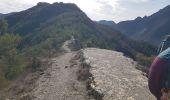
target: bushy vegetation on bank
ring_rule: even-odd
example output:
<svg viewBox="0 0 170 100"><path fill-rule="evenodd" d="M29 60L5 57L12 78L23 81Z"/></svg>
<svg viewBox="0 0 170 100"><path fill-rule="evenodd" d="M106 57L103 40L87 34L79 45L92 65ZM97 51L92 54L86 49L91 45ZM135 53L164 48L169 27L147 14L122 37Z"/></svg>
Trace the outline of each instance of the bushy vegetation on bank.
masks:
<svg viewBox="0 0 170 100"><path fill-rule="evenodd" d="M7 25L8 25L6 21L5 20L1 20L3 21L0 21L0 30L1 34L0 39L0 88L5 86L8 85L9 81L15 78L20 74L23 72L26 67L28 63L26 59L22 53L18 50L18 47L22 39L19 35L10 34L6 33L7 31Z"/></svg>

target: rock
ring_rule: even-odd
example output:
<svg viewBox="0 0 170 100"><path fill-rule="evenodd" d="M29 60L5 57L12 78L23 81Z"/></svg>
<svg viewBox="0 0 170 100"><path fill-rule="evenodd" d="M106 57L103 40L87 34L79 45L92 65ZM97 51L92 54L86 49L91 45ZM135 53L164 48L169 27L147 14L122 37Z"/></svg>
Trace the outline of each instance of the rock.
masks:
<svg viewBox="0 0 170 100"><path fill-rule="evenodd" d="M85 60L84 61L91 66L89 70L93 77L93 82L90 83L91 87L92 88L96 91L101 94L103 94L103 100L155 100L155 99L149 91L148 89L147 78L140 73L143 73L135 68L135 67L137 64L136 62L131 59L124 56L123 55L123 54L119 52L102 49L90 48L86 48L88 49L84 49L83 52Z"/></svg>

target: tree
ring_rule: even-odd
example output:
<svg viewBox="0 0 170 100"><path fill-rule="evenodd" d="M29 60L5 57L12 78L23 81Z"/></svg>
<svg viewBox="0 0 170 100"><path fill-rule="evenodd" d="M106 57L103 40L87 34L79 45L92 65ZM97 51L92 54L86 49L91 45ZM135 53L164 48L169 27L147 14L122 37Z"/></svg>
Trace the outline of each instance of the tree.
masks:
<svg viewBox="0 0 170 100"><path fill-rule="evenodd" d="M4 20L0 20L0 34L3 34L7 32L8 26L7 20L3 19Z"/></svg>
<svg viewBox="0 0 170 100"><path fill-rule="evenodd" d="M27 64L25 57L17 50L17 46L18 46L21 40L21 37L17 35L9 34L5 34L1 36L0 37L0 71L1 79L2 79L6 78L4 79L10 80L14 78L18 75L23 71Z"/></svg>

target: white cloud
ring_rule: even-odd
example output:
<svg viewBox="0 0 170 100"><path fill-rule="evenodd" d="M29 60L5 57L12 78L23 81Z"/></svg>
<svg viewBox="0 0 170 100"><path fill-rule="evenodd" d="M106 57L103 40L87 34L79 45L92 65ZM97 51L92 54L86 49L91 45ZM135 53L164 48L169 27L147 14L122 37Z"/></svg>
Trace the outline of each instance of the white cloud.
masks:
<svg viewBox="0 0 170 100"><path fill-rule="evenodd" d="M139 3L145 3L151 1L149 0L131 0L132 2Z"/></svg>
<svg viewBox="0 0 170 100"><path fill-rule="evenodd" d="M96 0L96 3L99 3L100 5L98 9L96 9L102 13L104 13L104 12L108 14L114 12L119 6L118 0Z"/></svg>
<svg viewBox="0 0 170 100"><path fill-rule="evenodd" d="M4 0L0 0L0 13L7 13L11 12L20 11L24 9L24 8L28 8L32 6L32 4L28 3L23 0L22 2L19 2L19 0L10 0L12 1Z"/></svg>

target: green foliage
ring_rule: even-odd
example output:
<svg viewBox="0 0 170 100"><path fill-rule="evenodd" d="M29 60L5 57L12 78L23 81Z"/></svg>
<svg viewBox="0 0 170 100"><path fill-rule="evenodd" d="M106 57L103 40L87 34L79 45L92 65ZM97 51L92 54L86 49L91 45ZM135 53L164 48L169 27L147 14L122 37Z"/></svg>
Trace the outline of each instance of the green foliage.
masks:
<svg viewBox="0 0 170 100"><path fill-rule="evenodd" d="M3 20L5 19L1 20L0 21L0 34L4 34L7 30L8 29L8 25L7 20Z"/></svg>
<svg viewBox="0 0 170 100"><path fill-rule="evenodd" d="M147 71L152 62L154 58L154 56L148 56L150 57L143 55L145 54L138 53L136 56L136 62L137 60L139 64L144 65L144 67L140 68L139 69L145 72Z"/></svg>
<svg viewBox="0 0 170 100"><path fill-rule="evenodd" d="M0 86L4 85L3 81L4 82L6 82L17 77L18 75L22 73L25 68L27 64L27 62L24 56L17 50L17 46L18 46L21 40L21 37L17 35L7 34L3 34L5 35L0 36L0 77L1 75L0 80L1 81L3 82L1 84L0 82Z"/></svg>
<svg viewBox="0 0 170 100"><path fill-rule="evenodd" d="M149 56L156 55L157 52L155 51L157 50L156 47L148 43L142 41L130 40L129 39L128 45L132 48L136 50L134 51L136 51L145 55L145 56Z"/></svg>
<svg viewBox="0 0 170 100"><path fill-rule="evenodd" d="M10 55L11 51L13 53L17 53L16 47L17 47L21 40L21 37L18 35L9 34L5 34L5 35L0 36L0 54L2 58L2 54L4 56L10 56L11 54Z"/></svg>

